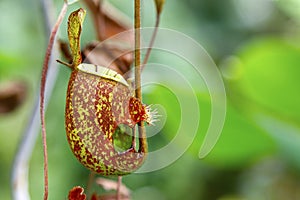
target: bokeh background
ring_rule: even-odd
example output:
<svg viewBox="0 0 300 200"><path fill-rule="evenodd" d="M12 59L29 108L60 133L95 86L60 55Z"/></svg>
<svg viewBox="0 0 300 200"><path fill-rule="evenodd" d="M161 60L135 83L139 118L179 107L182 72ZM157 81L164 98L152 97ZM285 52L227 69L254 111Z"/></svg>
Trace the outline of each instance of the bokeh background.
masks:
<svg viewBox="0 0 300 200"><path fill-rule="evenodd" d="M275 200L284 199L295 200L300 199L300 38L300 0L294 0L188 0L182 1L166 0L161 23L161 27L177 30L191 37L201 44L216 63L223 78L227 94L227 115L221 137L212 152L206 158L199 160L198 155L209 122L211 105L208 93L198 91L197 96L201 110L201 118L197 138L183 156L170 166L155 172L129 175L123 178L124 183L132 190L132 199L153 199L162 200L167 199L216 200ZM10 176L13 159L31 114L36 97L39 83L42 64L48 39L46 36L42 18L42 11L38 0L18 1L1 0L0 8L0 88L9 82L22 81L27 88L23 103L13 112L0 115L0 199L11 199ZM65 136L64 123L65 92L70 71L62 66L46 115L48 135L50 194L50 199L65 199L70 188L76 185L87 186L89 172L77 162L70 150ZM165 145L173 138L180 121L180 114L176 97L159 87L148 91L144 95L146 103L158 103L164 106L168 115L165 125L159 134L149 139L150 149L157 149ZM30 192L33 199L41 199L43 191L43 163L41 138L39 136L30 164ZM152 1L143 1L143 26L150 26L154 24L155 9ZM110 2L132 18L133 14L132 0L111 0ZM83 43L95 39L88 14L85 27ZM65 21L59 31L62 38L67 34ZM157 62L161 59L159 55L151 56L151 61ZM70 6L69 11L74 10L82 5L78 3ZM63 2L56 0L55 4L58 11ZM174 60L170 59L169 66L175 65ZM196 92L198 85L194 85ZM100 188L94 187L99 192Z"/></svg>

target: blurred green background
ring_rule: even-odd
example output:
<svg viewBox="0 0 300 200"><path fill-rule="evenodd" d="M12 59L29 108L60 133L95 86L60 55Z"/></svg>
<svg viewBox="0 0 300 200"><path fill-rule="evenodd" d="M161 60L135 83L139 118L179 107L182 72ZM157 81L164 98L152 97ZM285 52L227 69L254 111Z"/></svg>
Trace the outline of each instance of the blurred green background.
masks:
<svg viewBox="0 0 300 200"><path fill-rule="evenodd" d="M161 27L173 29L185 33L203 46L216 63L223 77L227 95L227 114L222 135L212 152L201 161L198 157L199 149L209 123L210 113L210 103L209 94L196 89L201 113L201 119L197 137L186 153L172 165L158 171L144 174L134 174L124 177L123 181L132 191L132 199L147 199L235 200L277 200L286 199L293 200L300 199L300 52L300 0L294 0L188 0L182 1L166 0L162 18ZM47 41L43 24L41 7L38 0L18 1L1 0L0 8L0 87L9 81L24 80L29 89L24 104L12 113L0 115L0 199L11 199L10 188L10 176L13 159L32 110L40 78L40 74ZM49 106L46 117L48 134L50 199L65 199L70 188L76 185L87 186L89 172L79 164L72 154L67 143L64 127L64 106L69 70L62 67ZM165 125L159 134L149 139L150 150L160 148L173 138L180 121L180 111L175 97L162 88L157 87L145 93L146 103L160 103L168 114ZM30 164L30 192L33 199L41 199L43 191L43 163L41 138L38 139ZM154 7L152 1L143 1L143 26L150 26L154 24ZM111 0L110 2L131 17L133 1ZM87 19L83 43L94 39L93 31ZM66 24L64 21L59 33L65 38ZM82 5L76 4L69 7L70 12ZM150 58L156 62L162 59L157 55ZM55 4L58 10L62 3L56 0ZM169 59L169 66L176 61Z"/></svg>

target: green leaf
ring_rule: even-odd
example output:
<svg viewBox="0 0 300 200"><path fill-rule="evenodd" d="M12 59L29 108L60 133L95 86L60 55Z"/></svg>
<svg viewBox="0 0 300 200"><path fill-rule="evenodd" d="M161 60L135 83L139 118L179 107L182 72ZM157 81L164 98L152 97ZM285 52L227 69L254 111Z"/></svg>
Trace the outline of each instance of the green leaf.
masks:
<svg viewBox="0 0 300 200"><path fill-rule="evenodd" d="M298 0L278 0L274 2L278 5L279 9L280 8L287 14L291 17L297 20L300 20L300 15L299 11L300 7L300 1Z"/></svg>
<svg viewBox="0 0 300 200"><path fill-rule="evenodd" d="M299 89L300 81L299 77L300 71L300 48L294 45L291 41L278 38L262 38L251 41L238 51L238 57L232 62L227 63L230 69L234 69L233 76L227 76L228 93L232 102L241 109L259 126L270 136L277 146L283 156L292 164L299 166L299 160L295 152L298 152L299 144L300 103L300 96ZM293 127L293 131L288 127Z"/></svg>
<svg viewBox="0 0 300 200"><path fill-rule="evenodd" d="M235 67L241 71L240 76L235 79L229 81L229 89L236 104L243 106L248 112L266 112L289 121L299 124L300 120L300 96L299 89L300 81L299 77L300 71L300 48L287 41L280 39L260 39L252 42L245 46L239 53L239 62L234 63Z"/></svg>
<svg viewBox="0 0 300 200"><path fill-rule="evenodd" d="M246 115L229 104L227 108L227 114L223 130L217 143L211 152L202 160L216 166L228 168L236 168L244 166L255 160L273 152L275 147L275 145L271 137ZM182 143L178 143L178 149L185 149L186 140L190 139L189 135L193 130L188 126L182 124L183 120L181 117L180 104L174 94L161 87L157 87L153 92L153 96L148 94L145 99L149 102L163 106L166 111L166 121L160 135L167 137L167 144L176 136L178 130L181 126L185 126L186 138L182 138ZM210 95L198 92L197 95L199 108L192 108L196 113L196 109L200 109L200 120L199 127L197 131L197 135L193 140L193 142L186 153L190 153L198 158L199 150L202 144L210 122L211 112L211 108ZM180 91L186 95L186 99L194 98L184 91ZM194 117L193 112L191 112L188 121ZM154 144L149 143L150 147Z"/></svg>
<svg viewBox="0 0 300 200"><path fill-rule="evenodd" d="M257 125L246 115L232 106L233 105L228 104L227 109L227 113L225 123L219 140L216 145L212 151L204 160L215 165L223 167L239 167L246 166L257 160L262 157L274 153L276 146L272 138L261 128Z"/></svg>

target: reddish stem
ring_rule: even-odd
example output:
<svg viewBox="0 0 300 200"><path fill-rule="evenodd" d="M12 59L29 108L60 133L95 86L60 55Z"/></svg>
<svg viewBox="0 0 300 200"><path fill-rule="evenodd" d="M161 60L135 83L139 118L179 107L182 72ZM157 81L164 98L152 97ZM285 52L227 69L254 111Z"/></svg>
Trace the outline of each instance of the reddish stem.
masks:
<svg viewBox="0 0 300 200"><path fill-rule="evenodd" d="M157 13L155 25L155 27L150 41L149 46L148 48L145 56L143 62L141 69L142 70L143 70L149 59L152 49L153 45L154 45L155 39L157 34L160 21L160 13Z"/></svg>
<svg viewBox="0 0 300 200"><path fill-rule="evenodd" d="M48 161L47 146L46 135L45 116L45 111L44 107L45 99L45 88L48 69L49 63L50 58L54 43L56 34L57 34L58 29L65 15L67 10L67 6L68 6L66 2L64 2L63 6L56 22L51 32L47 49L43 65L41 81L40 92L40 114L41 118L42 134L43 147L44 159L44 200L48 200Z"/></svg>

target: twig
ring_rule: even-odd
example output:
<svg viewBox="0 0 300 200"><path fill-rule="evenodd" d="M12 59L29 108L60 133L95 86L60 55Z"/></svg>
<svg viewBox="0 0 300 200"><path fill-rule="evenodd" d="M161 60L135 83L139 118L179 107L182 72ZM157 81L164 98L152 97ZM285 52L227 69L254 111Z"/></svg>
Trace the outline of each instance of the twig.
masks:
<svg viewBox="0 0 300 200"><path fill-rule="evenodd" d="M86 192L88 197L91 197L92 195L92 187L95 180L95 174L96 176L95 172L93 172L91 171L89 175L87 186Z"/></svg>
<svg viewBox="0 0 300 200"><path fill-rule="evenodd" d="M48 161L47 146L46 135L45 114L45 88L47 75L49 64L49 62L53 47L56 34L61 23L66 13L68 5L65 1L63 5L63 6L56 22L51 32L49 41L44 61L43 66L41 82L40 93L40 114L41 118L42 134L43 147L44 159L44 200L48 200Z"/></svg>
<svg viewBox="0 0 300 200"><path fill-rule="evenodd" d="M117 191L116 189L117 195L116 199L119 200L121 200L121 190L122 180L122 176L118 176L117 189L116 187Z"/></svg>
<svg viewBox="0 0 300 200"><path fill-rule="evenodd" d="M166 0L155 0L156 8L156 19L155 26L147 51L143 61L142 68L141 70L143 70L148 61L150 54L152 50L152 48L154 44L155 39L157 34L160 21L161 12L162 12L165 1Z"/></svg>
<svg viewBox="0 0 300 200"><path fill-rule="evenodd" d="M149 59L151 51L152 51L152 48L154 44L155 40L157 34L160 21L160 15L161 17L160 13L157 13L155 25L153 33L151 37L151 38L148 49L147 50L147 51L143 60L143 64L142 65L141 70L143 70Z"/></svg>

